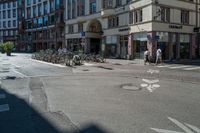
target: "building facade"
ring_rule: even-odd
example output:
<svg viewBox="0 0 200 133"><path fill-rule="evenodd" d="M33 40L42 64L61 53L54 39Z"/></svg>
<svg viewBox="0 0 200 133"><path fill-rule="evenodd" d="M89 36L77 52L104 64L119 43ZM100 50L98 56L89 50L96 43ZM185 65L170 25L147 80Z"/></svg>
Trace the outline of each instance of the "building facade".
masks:
<svg viewBox="0 0 200 133"><path fill-rule="evenodd" d="M167 60L178 59L187 59L196 58L200 52L199 44L197 42L197 33L194 32L195 27L200 27L200 16L199 12L200 6L196 0L66 0L65 7L66 5L65 16L66 19L65 24L65 43L67 48L74 51L83 50L87 53L92 53L99 54L103 52L108 57L129 59L138 58L143 58L143 54L144 50L149 49L153 58L155 57L156 49L161 47L163 54L163 59Z"/></svg>
<svg viewBox="0 0 200 133"><path fill-rule="evenodd" d="M17 0L1 0L0 3L0 42L4 42L11 41L15 44L18 42L16 42L18 29L17 12Z"/></svg>
<svg viewBox="0 0 200 133"><path fill-rule="evenodd" d="M19 22L19 29L18 46L18 50L21 51L37 51L45 49L57 49L58 47L62 47L63 44L64 46L64 25L65 27L64 20L64 0L18 0L18 6L19 14L18 12Z"/></svg>

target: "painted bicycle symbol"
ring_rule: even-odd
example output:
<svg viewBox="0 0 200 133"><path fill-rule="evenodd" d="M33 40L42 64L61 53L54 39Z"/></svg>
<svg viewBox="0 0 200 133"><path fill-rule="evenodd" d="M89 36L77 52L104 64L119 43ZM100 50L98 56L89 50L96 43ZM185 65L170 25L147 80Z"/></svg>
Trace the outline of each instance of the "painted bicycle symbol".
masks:
<svg viewBox="0 0 200 133"><path fill-rule="evenodd" d="M142 83L141 86L141 87L145 88L150 92L152 92L161 86L158 84L159 80L158 79L154 80L145 79L141 79L146 83Z"/></svg>

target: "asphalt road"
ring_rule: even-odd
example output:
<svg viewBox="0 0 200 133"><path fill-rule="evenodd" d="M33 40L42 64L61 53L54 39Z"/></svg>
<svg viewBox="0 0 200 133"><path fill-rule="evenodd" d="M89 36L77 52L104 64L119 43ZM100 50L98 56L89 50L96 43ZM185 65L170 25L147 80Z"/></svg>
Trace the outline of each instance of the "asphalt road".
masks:
<svg viewBox="0 0 200 133"><path fill-rule="evenodd" d="M119 62L100 64L89 63L82 66L72 68L59 65L49 64L36 61L31 59L29 54L14 54L14 56L8 57L0 54L0 76L1 80L0 99L0 133L76 133L80 132L87 133L200 133L200 63L196 62L184 64L163 64L158 66L150 65L145 66L141 63Z"/></svg>

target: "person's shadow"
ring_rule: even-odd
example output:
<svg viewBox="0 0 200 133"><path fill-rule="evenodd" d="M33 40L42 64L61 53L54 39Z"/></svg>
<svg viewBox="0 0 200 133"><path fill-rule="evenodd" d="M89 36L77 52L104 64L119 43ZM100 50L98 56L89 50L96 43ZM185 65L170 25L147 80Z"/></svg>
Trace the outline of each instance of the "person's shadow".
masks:
<svg viewBox="0 0 200 133"><path fill-rule="evenodd" d="M44 118L41 113L38 112L32 107L24 100L12 94L11 94L0 88L0 133L107 133L101 127L96 124L90 124L82 129L76 129L69 131L64 131L59 129L59 126L56 125ZM65 125L68 126L70 125Z"/></svg>

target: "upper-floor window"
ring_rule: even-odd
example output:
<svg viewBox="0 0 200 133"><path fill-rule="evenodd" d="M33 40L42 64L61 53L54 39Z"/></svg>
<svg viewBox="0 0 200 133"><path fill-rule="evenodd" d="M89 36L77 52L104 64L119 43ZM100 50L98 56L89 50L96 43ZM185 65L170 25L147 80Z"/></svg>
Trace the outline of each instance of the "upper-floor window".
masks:
<svg viewBox="0 0 200 133"><path fill-rule="evenodd" d="M36 15L36 6L33 6L33 17L36 17L37 13Z"/></svg>
<svg viewBox="0 0 200 133"><path fill-rule="evenodd" d="M16 7L16 2L13 2L13 7Z"/></svg>
<svg viewBox="0 0 200 133"><path fill-rule="evenodd" d="M185 24L189 24L189 11L182 10L181 13L181 23Z"/></svg>
<svg viewBox="0 0 200 133"><path fill-rule="evenodd" d="M117 7L122 5L122 0L116 0L116 5Z"/></svg>
<svg viewBox="0 0 200 133"><path fill-rule="evenodd" d="M41 16L42 14L42 5L40 3L38 6L38 16Z"/></svg>
<svg viewBox="0 0 200 133"><path fill-rule="evenodd" d="M114 7L113 6L113 0L103 0L103 8L105 9Z"/></svg>
<svg viewBox="0 0 200 133"><path fill-rule="evenodd" d="M170 8L162 7L161 8L161 15L160 13L161 17L161 21L166 22L170 22Z"/></svg>
<svg viewBox="0 0 200 133"><path fill-rule="evenodd" d="M78 23L78 32L83 32L83 23Z"/></svg>
<svg viewBox="0 0 200 133"><path fill-rule="evenodd" d="M48 12L48 7L47 2L46 0L43 4L44 9L43 7L44 13L45 14L49 13Z"/></svg>
<svg viewBox="0 0 200 133"><path fill-rule="evenodd" d="M27 5L31 5L31 0L27 0Z"/></svg>
<svg viewBox="0 0 200 133"><path fill-rule="evenodd" d="M139 10L135 10L134 13L134 23L142 22L143 20L143 13L142 9L137 9Z"/></svg>
<svg viewBox="0 0 200 133"><path fill-rule="evenodd" d="M54 11L55 9L55 1L54 0L50 0L50 12Z"/></svg>
<svg viewBox="0 0 200 133"><path fill-rule="evenodd" d="M77 16L83 16L85 13L85 0L77 0Z"/></svg>
<svg viewBox="0 0 200 133"><path fill-rule="evenodd" d="M68 28L68 33L73 33L74 31L73 25L69 25Z"/></svg>
<svg viewBox="0 0 200 133"><path fill-rule="evenodd" d="M96 0L90 0L89 7L90 5L90 14L95 13L96 13Z"/></svg>
<svg viewBox="0 0 200 133"><path fill-rule="evenodd" d="M113 17L109 17L108 20L108 28L111 28L119 26L119 17L117 16Z"/></svg>
<svg viewBox="0 0 200 133"><path fill-rule="evenodd" d="M76 16L76 0L72 0L72 18L75 18Z"/></svg>
<svg viewBox="0 0 200 133"><path fill-rule="evenodd" d="M13 9L13 18L17 17L16 16L16 9Z"/></svg>

